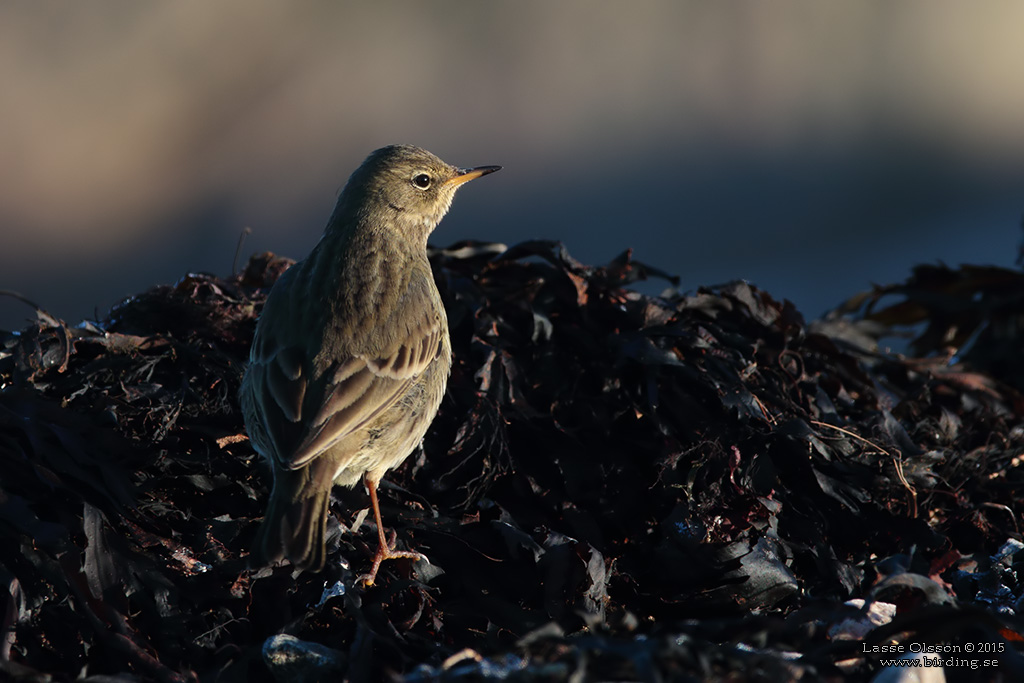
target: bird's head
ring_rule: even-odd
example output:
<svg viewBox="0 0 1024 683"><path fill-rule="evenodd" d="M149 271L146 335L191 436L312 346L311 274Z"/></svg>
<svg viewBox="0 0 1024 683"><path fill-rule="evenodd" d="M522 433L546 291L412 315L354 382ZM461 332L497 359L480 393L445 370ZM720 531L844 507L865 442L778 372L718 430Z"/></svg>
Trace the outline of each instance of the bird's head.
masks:
<svg viewBox="0 0 1024 683"><path fill-rule="evenodd" d="M356 212L362 221L389 225L416 233L409 236L421 239L425 245L426 238L446 214L458 188L466 182L498 170L501 166L483 166L475 168L460 168L447 163L428 151L411 145L391 145L374 151L351 176L342 193L336 214L346 213L350 219L355 217L350 212Z"/></svg>

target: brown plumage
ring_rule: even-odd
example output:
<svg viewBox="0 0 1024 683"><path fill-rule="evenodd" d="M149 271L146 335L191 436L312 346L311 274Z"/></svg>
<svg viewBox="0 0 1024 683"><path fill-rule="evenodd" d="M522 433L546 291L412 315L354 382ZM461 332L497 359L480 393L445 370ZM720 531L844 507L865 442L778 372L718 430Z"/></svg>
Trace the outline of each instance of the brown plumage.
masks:
<svg viewBox="0 0 1024 683"><path fill-rule="evenodd" d="M332 485L351 486L365 478L378 528L380 547L364 582L372 584L381 561L397 557L423 557L416 553L397 553L385 538L375 491L382 476L405 459L421 441L440 404L452 363L446 314L426 256L427 238L449 209L456 189L464 182L499 169L495 166L459 170L419 147L397 145L375 150L349 178L321 239L308 257L285 272L270 292L256 330L247 371L240 392L241 405L252 446L272 464L273 487L266 515L252 552L255 565L287 559L300 569L321 570L325 559L325 523Z"/></svg>

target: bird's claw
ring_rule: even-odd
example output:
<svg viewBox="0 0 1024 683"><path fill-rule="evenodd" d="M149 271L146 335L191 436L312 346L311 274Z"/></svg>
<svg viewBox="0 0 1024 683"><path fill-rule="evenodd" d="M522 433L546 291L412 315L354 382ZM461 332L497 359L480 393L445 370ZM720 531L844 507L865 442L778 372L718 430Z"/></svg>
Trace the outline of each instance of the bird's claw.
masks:
<svg viewBox="0 0 1024 683"><path fill-rule="evenodd" d="M372 586L375 582L376 576L380 566L385 560L402 559L425 560L429 562L428 558L424 555L420 553L412 551L403 551L395 550L395 546L397 535L396 531L392 530L389 539L386 544L381 544L378 549L375 555L373 563L369 572L358 577L356 582L361 583L366 587Z"/></svg>

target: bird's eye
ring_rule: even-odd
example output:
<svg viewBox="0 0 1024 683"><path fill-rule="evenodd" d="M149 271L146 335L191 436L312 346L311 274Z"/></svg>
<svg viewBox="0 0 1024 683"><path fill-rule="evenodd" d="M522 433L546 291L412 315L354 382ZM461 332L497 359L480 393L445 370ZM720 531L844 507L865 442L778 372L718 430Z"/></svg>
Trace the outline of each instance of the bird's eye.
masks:
<svg viewBox="0 0 1024 683"><path fill-rule="evenodd" d="M424 173L420 173L412 177L412 183L418 188L422 190L428 189L431 184L431 178L428 174Z"/></svg>

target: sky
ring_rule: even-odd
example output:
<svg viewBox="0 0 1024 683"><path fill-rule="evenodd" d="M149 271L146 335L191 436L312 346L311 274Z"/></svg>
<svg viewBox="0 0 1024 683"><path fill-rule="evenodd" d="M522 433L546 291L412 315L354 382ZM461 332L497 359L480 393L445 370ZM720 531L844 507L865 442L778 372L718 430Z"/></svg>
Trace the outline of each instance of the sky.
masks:
<svg viewBox="0 0 1024 683"><path fill-rule="evenodd" d="M872 285L903 281L917 263L1015 265L1024 211L1024 41L1024 4L1006 1L908 0L731 2L535 0L343 3L247 1L148 3L120 0L73 4L44 1L0 4L0 289L15 290L71 324L101 316L123 298L196 271L230 274L239 236L249 227L241 258L266 250L301 259L317 241L347 175L376 147L399 142L421 145L457 166L500 164L504 170L465 187L431 241L439 247L464 239L511 243L534 238L563 240L577 260L601 265L631 247L635 258L680 276L683 290L742 278L796 305L809 320ZM31 307L0 297L0 328L16 329L34 314Z"/></svg>

